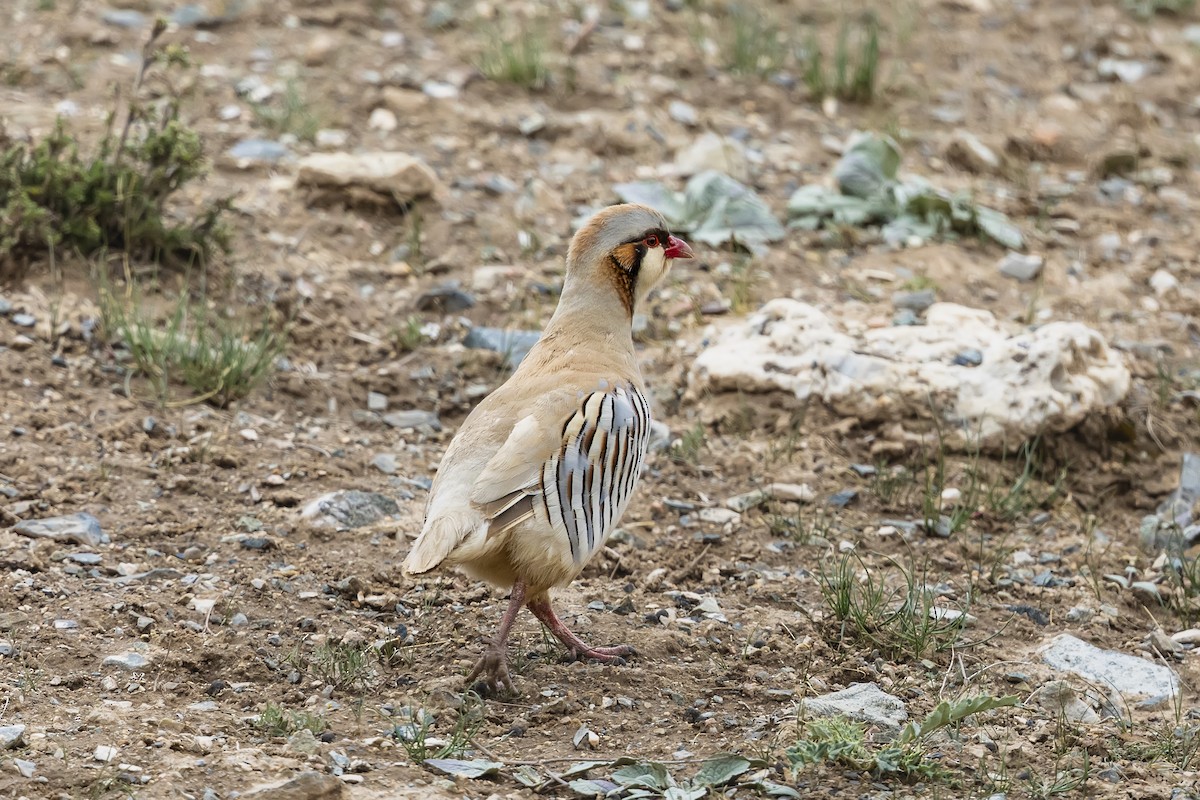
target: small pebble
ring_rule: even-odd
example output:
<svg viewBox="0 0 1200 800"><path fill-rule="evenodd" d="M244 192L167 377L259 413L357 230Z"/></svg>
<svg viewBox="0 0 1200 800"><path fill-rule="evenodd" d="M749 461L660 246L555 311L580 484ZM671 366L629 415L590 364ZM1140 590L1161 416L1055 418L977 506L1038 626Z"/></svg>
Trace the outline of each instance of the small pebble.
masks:
<svg viewBox="0 0 1200 800"><path fill-rule="evenodd" d="M94 760L99 762L106 763L112 762L116 757L119 750L115 747L107 745L98 745L95 749L93 755Z"/></svg>

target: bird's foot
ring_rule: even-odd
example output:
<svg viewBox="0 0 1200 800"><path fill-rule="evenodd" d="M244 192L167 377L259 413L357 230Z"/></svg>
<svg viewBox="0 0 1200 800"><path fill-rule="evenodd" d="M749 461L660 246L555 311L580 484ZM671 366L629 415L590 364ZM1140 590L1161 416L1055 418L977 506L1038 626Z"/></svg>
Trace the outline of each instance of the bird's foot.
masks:
<svg viewBox="0 0 1200 800"><path fill-rule="evenodd" d="M517 693L508 668L504 645L492 641L467 677L466 682L470 685L478 678L482 678L476 688L480 695L499 694L503 691L513 694Z"/></svg>

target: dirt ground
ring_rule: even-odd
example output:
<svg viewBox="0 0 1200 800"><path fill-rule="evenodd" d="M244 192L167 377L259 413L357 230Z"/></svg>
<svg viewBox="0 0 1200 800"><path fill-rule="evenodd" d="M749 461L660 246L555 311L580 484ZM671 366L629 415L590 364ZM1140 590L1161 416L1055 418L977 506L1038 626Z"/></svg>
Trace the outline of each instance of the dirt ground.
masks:
<svg viewBox="0 0 1200 800"><path fill-rule="evenodd" d="M94 548L0 534L0 725L25 724L25 747L0 754L2 797L224 798L305 771L347 773L350 797L533 797L510 774L523 761L547 775L580 758L666 760L684 777L692 760L731 750L757 759L808 797L1196 797L1198 756L1179 756L1200 711L1194 650L1170 660L1185 686L1180 703L1096 723L1065 724L1032 699L1050 675L1034 648L1064 631L1106 648L1155 658L1146 636L1196 627L1196 617L1100 578L1113 573L1168 586L1159 554L1139 547L1139 523L1176 487L1182 453L1200 450L1200 418L1185 392L1199 383L1200 48L1184 38L1196 12L1140 18L1120 3L913 0L881 6L881 97L867 106L816 102L801 81L734 75L699 40L729 24L717 2L645 3L646 19L601 2L598 25L568 57L583 3L235 2L233 23L169 31L202 66L187 113L215 164L196 196L236 194L234 251L222 269L235 308L274 307L295 314L285 371L234 407L159 403L145 379L126 380L108 345L82 335L98 306L85 264L67 264L62 282L43 270L0 294L38 323L26 330L0 317L0 525L84 511L96 515L112 542ZM550 316L572 220L582 208L615 202L611 184L652 175L705 129L736 136L753 152L750 182L780 216L794 187L823 178L838 157L828 145L858 130L885 130L904 142L907 169L975 195L1012 216L1047 262L1041 280L1020 284L997 271L1000 248L969 240L896 250L846 235L795 232L739 273L733 253L702 247L652 299L640 346L657 416L684 445L654 453L618 538L555 603L567 622L588 641L636 645L626 667L566 662L528 614L519 619L511 648L519 697L464 699L464 678L504 607L503 594L453 574L406 581L398 569L420 525L427 482L464 414L507 374L498 354L459 347L464 323L537 330ZM851 316L891 318L891 293L915 275L936 285L939 299L987 308L1005 321L1084 320L1124 352L1137 378L1124 407L1040 443L1031 487L1012 514L984 504L951 539L888 533L882 519L918 519L932 456L903 436L907 420L870 428L779 396L689 397L686 368L706 338L768 299L790 295ZM10 135L43 134L68 100L85 139L100 129L114 84L128 86L146 30L103 23L104 3L7 0L0 12L0 115ZM296 75L323 127L347 131L342 149L396 149L425 159L449 189L414 217L317 203L292 185L293 164L242 168L221 154L238 141L266 133L234 86L249 75L277 84ZM797 700L872 680L904 701L917 720L945 698L1016 694L1024 704L975 719L931 749L953 779L912 782L826 765L789 778L782 772ZM844 631L824 602L817 574L851 544L884 576L892 560L922 568L945 604L977 617L954 647L913 655ZM553 82L540 91L484 80L473 68L498 12L546 26ZM418 764L392 734L417 707L437 716L429 735L453 740L457 718L476 726L469 755L507 764L499 777L456 783ZM310 527L300 508L327 492L355 489L397 499L397 518L345 531ZM809 485L814 503L769 502L729 525L701 520L699 510L773 482ZM789 25L832 40L847 8L800 0L762 4ZM973 467L1003 490L1020 475L1021 460L957 457L945 464L947 487L965 488ZM995 174L972 174L945 156L955 129L967 128L1004 158ZM386 395L389 409L436 411L441 432L395 431L367 410L368 391ZM323 719L316 741L255 724L269 705ZM478 302L466 310L419 309L421 293L457 280ZM406 352L396 337L412 318L440 326L437 338ZM1142 63L1149 73L1132 85L1103 77L1103 58ZM1137 169L1125 183L1104 184L1107 157L1132 153ZM380 640L390 658L328 665ZM150 663L130 673L103 660L132 651ZM430 80L458 86L457 98L433 99L420 90ZM898 485L851 465L910 469ZM377 107L395 112L394 131L367 125ZM671 117L672 100L694 107L696 128ZM495 284L478 283L478 266L511 266ZM704 315L701 306L738 296L731 315ZM151 15L176 10L160 0L121 5ZM1056 775L1084 769L1082 786L1054 785ZM1159 293L1149 279L1162 269L1179 285ZM392 476L371 464L380 452L396 456ZM591 751L572 743L582 726L596 735ZM825 500L844 489L858 492L844 508ZM448 8L454 21L430 28L429 14ZM98 745L119 748L111 764L94 758ZM36 763L35 778L19 775L13 758ZM546 124L531 136L520 125L538 114ZM552 781L542 793L573 794Z"/></svg>

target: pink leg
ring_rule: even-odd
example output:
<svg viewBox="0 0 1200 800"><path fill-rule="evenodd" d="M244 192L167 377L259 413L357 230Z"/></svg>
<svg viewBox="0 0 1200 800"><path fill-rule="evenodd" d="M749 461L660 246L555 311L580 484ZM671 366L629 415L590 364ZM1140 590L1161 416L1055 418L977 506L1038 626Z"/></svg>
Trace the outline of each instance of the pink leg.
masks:
<svg viewBox="0 0 1200 800"><path fill-rule="evenodd" d="M491 639L486 650L467 677L468 685L481 675L485 676L483 682L487 688L493 691L499 691L502 686L512 693L516 691L507 667L506 648L506 641L517 615L525 603L526 589L524 583L518 582L513 585L508 606L502 618L499 629L495 637Z"/></svg>
<svg viewBox="0 0 1200 800"><path fill-rule="evenodd" d="M561 641L573 657L581 659L593 659L607 663L625 663L622 657L634 654L634 648L624 645L609 647L590 647L569 630L555 614L548 599L544 597L529 601L528 606L530 610L550 631L553 635Z"/></svg>

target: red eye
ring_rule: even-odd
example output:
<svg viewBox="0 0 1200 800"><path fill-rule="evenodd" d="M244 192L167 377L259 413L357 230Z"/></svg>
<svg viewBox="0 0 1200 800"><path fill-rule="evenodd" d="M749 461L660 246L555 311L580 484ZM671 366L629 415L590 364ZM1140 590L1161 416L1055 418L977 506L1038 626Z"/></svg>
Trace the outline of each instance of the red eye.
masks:
<svg viewBox="0 0 1200 800"><path fill-rule="evenodd" d="M659 244L659 238L653 234L649 234L644 240L645 245L650 248L656 248Z"/></svg>

